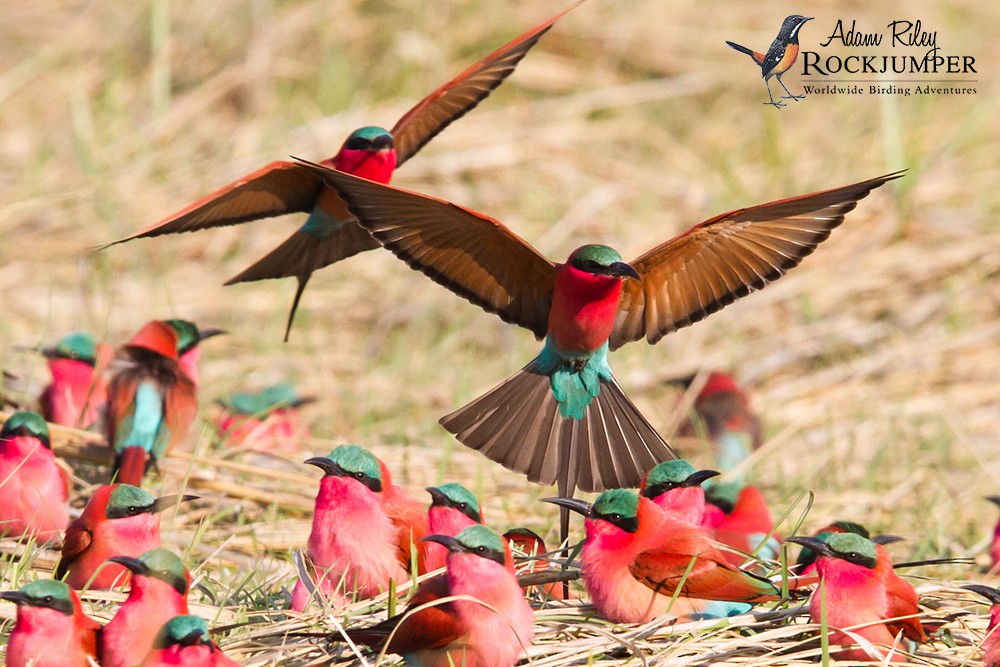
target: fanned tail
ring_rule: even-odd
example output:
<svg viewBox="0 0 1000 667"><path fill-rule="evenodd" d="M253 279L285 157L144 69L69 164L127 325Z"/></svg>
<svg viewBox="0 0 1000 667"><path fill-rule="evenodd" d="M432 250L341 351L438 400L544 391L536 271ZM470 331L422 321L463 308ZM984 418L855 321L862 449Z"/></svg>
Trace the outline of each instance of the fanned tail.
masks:
<svg viewBox="0 0 1000 667"><path fill-rule="evenodd" d="M332 231L329 236L324 237L299 229L275 249L239 274L227 281L225 285L294 276L298 281L297 289L288 317L285 336L287 340L301 296L312 273L317 270L359 253L379 247L379 243L372 238L367 231L352 219Z"/></svg>
<svg viewBox="0 0 1000 667"><path fill-rule="evenodd" d="M579 420L562 417L551 387L549 376L538 372L531 363L486 394L441 419L440 423L464 445L478 451L508 469L526 475L529 481L545 485L557 483L560 495L570 498L577 488L591 493L611 488L638 487L644 474L658 463L678 457L625 395L615 380L601 381L600 392L586 408L583 418ZM568 529L568 514L561 513L561 538L565 540Z"/></svg>

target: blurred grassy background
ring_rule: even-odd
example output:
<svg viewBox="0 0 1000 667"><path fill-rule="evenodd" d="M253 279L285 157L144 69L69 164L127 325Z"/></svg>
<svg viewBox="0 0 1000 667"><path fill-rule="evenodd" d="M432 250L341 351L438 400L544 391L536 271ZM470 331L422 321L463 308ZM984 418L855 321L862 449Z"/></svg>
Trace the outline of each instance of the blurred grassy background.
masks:
<svg viewBox="0 0 1000 667"><path fill-rule="evenodd" d="M487 212L558 260L584 241L608 242L629 258L697 222L723 211L909 168L908 176L868 197L819 251L778 283L651 347L637 343L613 355L618 380L654 423L669 432L677 395L662 380L709 366L731 369L752 388L771 437L751 473L780 505L806 488L819 494L808 526L847 517L908 537L912 555L967 553L980 545L995 516L982 496L1000 489L1000 353L1000 253L996 55L1000 7L968 0L937 2L728 3L587 0L548 34L500 90L430 143L393 182ZM0 361L32 386L44 383L44 361L13 347L51 342L70 329L88 328L117 346L149 319L178 316L231 331L204 346L204 399L288 377L321 401L308 412L320 439L306 447L318 452L340 442L359 442L385 457L414 489L445 478L477 481L491 521L548 527L554 512L530 501L541 491L463 449L435 423L439 417L511 374L535 354L540 344L412 272L387 252L367 253L315 274L306 292L290 344L280 342L294 280L221 287L222 283L285 238L302 219L274 219L222 230L133 242L95 253L90 248L137 230L275 158L333 156L350 130L365 124L391 125L412 104L473 61L563 7L553 2L396 1L156 0L128 3L43 0L4 7L0 35ZM946 53L974 55L980 71L977 96L811 97L778 111L760 104L766 95L753 62L724 46L726 38L763 51L792 12L817 17L802 30L803 49L815 49L839 17L877 30L895 18L920 19ZM798 67L784 78L790 89L802 91ZM711 464L705 451L687 450L697 463Z"/></svg>

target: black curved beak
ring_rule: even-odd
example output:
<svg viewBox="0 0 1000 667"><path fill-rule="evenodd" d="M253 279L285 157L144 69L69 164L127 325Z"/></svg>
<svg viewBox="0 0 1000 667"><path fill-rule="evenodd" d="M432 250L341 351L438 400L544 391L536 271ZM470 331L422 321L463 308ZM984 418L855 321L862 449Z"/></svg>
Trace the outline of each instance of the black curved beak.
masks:
<svg viewBox="0 0 1000 667"><path fill-rule="evenodd" d="M873 537L872 536L871 541L877 544L884 545L904 541L905 539L904 537L893 535L877 535Z"/></svg>
<svg viewBox="0 0 1000 667"><path fill-rule="evenodd" d="M995 589L986 585L976 584L966 585L960 587L962 588L977 593L985 598L995 605L1000 603L1000 589Z"/></svg>
<svg viewBox="0 0 1000 667"><path fill-rule="evenodd" d="M986 496L985 498L989 501L999 506L1000 506L1000 496L990 495L992 496Z"/></svg>
<svg viewBox="0 0 1000 667"><path fill-rule="evenodd" d="M587 502L579 499L558 497L539 499L543 502L554 504L558 506L563 507L589 518L592 508L592 503Z"/></svg>
<svg viewBox="0 0 1000 667"><path fill-rule="evenodd" d="M210 328L206 329L198 329L199 342L203 341L207 339L218 335L227 334L228 331L218 328Z"/></svg>
<svg viewBox="0 0 1000 667"><path fill-rule="evenodd" d="M624 262L615 262L609 266L609 275L625 278L631 278L642 281L641 275L630 265Z"/></svg>
<svg viewBox="0 0 1000 667"><path fill-rule="evenodd" d="M451 500L437 487L426 487L426 491L432 496L432 506L451 506Z"/></svg>
<svg viewBox="0 0 1000 667"><path fill-rule="evenodd" d="M305 464L312 465L319 468L327 475L344 476L345 472L343 468L333 461L326 457L314 457L304 461Z"/></svg>
<svg viewBox="0 0 1000 667"><path fill-rule="evenodd" d="M171 494L171 495L160 497L155 500L151 507L151 512L160 512L173 507L179 503L187 502L201 498L200 496L187 494L180 496L177 494Z"/></svg>
<svg viewBox="0 0 1000 667"><path fill-rule="evenodd" d="M5 600L18 605L22 604L26 601L26 597L21 591L5 591L0 593L0 600Z"/></svg>
<svg viewBox="0 0 1000 667"><path fill-rule="evenodd" d="M706 480L720 475L720 471L708 470L699 470L688 476L684 481L681 486L686 487L692 487L699 486Z"/></svg>
<svg viewBox="0 0 1000 667"><path fill-rule="evenodd" d="M830 557L835 557L834 552L829 548L827 544L818 538L805 536L794 536L785 538L786 542L794 543L807 548L815 552L819 555Z"/></svg>
<svg viewBox="0 0 1000 667"><path fill-rule="evenodd" d="M393 148L394 143L392 135L385 134L374 138L371 143L372 147L379 150L385 150Z"/></svg>
<svg viewBox="0 0 1000 667"><path fill-rule="evenodd" d="M447 548L451 552L460 552L467 551L466 547L459 542L456 538L444 535L429 535L421 538L421 541L437 543Z"/></svg>
<svg viewBox="0 0 1000 667"><path fill-rule="evenodd" d="M148 576L149 572L149 568L140 560L136 558L125 556L116 556L108 558L108 562L116 563L125 567L135 574L142 576Z"/></svg>

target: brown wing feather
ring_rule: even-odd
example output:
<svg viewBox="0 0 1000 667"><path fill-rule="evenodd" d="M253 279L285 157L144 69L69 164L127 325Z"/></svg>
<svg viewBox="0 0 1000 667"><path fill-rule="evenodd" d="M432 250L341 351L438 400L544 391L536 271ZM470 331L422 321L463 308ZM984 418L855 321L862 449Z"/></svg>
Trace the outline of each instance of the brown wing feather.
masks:
<svg viewBox="0 0 1000 667"><path fill-rule="evenodd" d="M464 635L468 631L455 615L451 602L422 608L403 621L403 615L394 616L370 628L348 629L347 634L355 641L366 645L380 647L394 630L396 630L387 648L389 652L402 654L423 649L441 648ZM446 576L441 575L422 582L407 607L407 612L450 595Z"/></svg>
<svg viewBox="0 0 1000 667"><path fill-rule="evenodd" d="M60 559L55 569L54 575L55 579L62 579L69 570L70 564L84 552L92 542L93 534L82 517L69 524L63 542Z"/></svg>
<svg viewBox="0 0 1000 667"><path fill-rule="evenodd" d="M541 339L546 332L556 272L554 264L498 221L448 202L359 178L318 164L301 162L321 175L338 193L361 224L378 241L409 265L462 297L509 322L525 327Z"/></svg>
<svg viewBox="0 0 1000 667"><path fill-rule="evenodd" d="M886 182L903 176L901 171L851 185L729 212L699 224L682 234L650 250L630 264L644 277L642 281L624 281L617 322L610 341L612 350L643 337L653 344L666 334L693 323L777 279L807 256L841 224L847 212L853 209L858 201Z"/></svg>
<svg viewBox="0 0 1000 667"><path fill-rule="evenodd" d="M560 18L583 1L579 0L563 11L504 45L480 61L474 64L434 91L402 116L392 130L394 144L397 154L397 167L401 165L448 125L474 108L507 78L536 43Z"/></svg>
<svg viewBox="0 0 1000 667"><path fill-rule="evenodd" d="M698 555L680 591L685 597L731 601L762 601L777 598L775 589L766 582L758 580L726 563L717 553ZM650 588L664 595L673 595L689 566L694 554L680 554L667 551L650 550L639 554L629 569L634 578Z"/></svg>
<svg viewBox="0 0 1000 667"><path fill-rule="evenodd" d="M153 237L166 234L190 232L208 228L232 225L268 217L294 212L309 212L313 209L324 183L310 170L290 161L275 161L258 170L247 175L160 221L134 234L112 242L108 246L138 238Z"/></svg>

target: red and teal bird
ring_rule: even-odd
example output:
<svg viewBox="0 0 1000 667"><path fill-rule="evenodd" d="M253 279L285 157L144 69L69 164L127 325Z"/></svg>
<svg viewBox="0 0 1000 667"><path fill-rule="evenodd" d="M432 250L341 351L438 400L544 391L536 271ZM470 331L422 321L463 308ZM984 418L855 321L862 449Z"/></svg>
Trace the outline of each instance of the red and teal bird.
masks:
<svg viewBox="0 0 1000 667"><path fill-rule="evenodd" d="M177 319L165 320L175 332L177 336L177 352L180 366L197 387L200 381L199 363L201 356L200 342L210 338L227 332L219 328L199 329L192 321Z"/></svg>
<svg viewBox="0 0 1000 667"><path fill-rule="evenodd" d="M212 641L206 622L199 617L190 615L178 615L166 622L159 630L153 643L153 647L138 667L240 667L238 663L225 655L219 647Z"/></svg>
<svg viewBox="0 0 1000 667"><path fill-rule="evenodd" d="M671 518L693 526L701 526L704 518L706 499L705 492L701 485L705 481L720 474L713 470L698 470L683 458L660 463L645 475L640 486L640 495L650 499Z"/></svg>
<svg viewBox="0 0 1000 667"><path fill-rule="evenodd" d="M53 346L41 350L47 361L52 380L43 391L39 399L42 413L47 421L71 427L88 428L96 424L106 399L107 382L104 376L104 371L112 355L110 347L105 344L95 342L93 336L85 332L73 332L63 337Z"/></svg>
<svg viewBox="0 0 1000 667"><path fill-rule="evenodd" d="M69 502L70 482L66 470L59 466L52 451L48 425L39 414L23 410L8 417L0 430L0 536L15 537L34 534L40 541L56 540L69 523Z"/></svg>
<svg viewBox="0 0 1000 667"><path fill-rule="evenodd" d="M990 603L990 619L987 626L984 638L980 646L983 653L983 667L1000 667L1000 628L1000 593L1000 589L978 584L961 586L986 598Z"/></svg>
<svg viewBox="0 0 1000 667"><path fill-rule="evenodd" d="M102 630L100 663L102 667L132 667L140 663L152 649L159 629L172 618L189 613L187 598L190 588L191 578L181 559L169 550L158 548L146 552L137 558L129 556L114 556L108 560L124 567L131 572L129 596L119 608L114 617Z"/></svg>
<svg viewBox="0 0 1000 667"><path fill-rule="evenodd" d="M708 529L715 540L745 553L755 552L758 557L766 559L777 559L781 537L774 533L774 523L767 501L759 488L736 481L713 483L706 491L706 507L702 525ZM742 564L745 559L741 554L730 552L731 563Z"/></svg>
<svg viewBox="0 0 1000 667"><path fill-rule="evenodd" d="M874 646L885 651L894 646L899 633L915 642L927 642L923 626L917 617L920 613L918 596L913 586L895 574L891 560L884 547L854 532L829 533L825 538L807 537L791 537L786 540L806 547L818 554L816 565L821 580L822 594L814 592L810 604L810 615L812 623L820 623L825 609L826 622L831 629L829 642L842 648L834 654L836 658L846 660L885 660L886 656L873 654L861 646L854 648L855 640L840 630L847 629L869 641ZM904 656L894 651L889 661L905 661Z"/></svg>
<svg viewBox="0 0 1000 667"><path fill-rule="evenodd" d="M523 527L516 527L504 532L503 537L510 547L515 557L515 570L518 575L546 572L554 568L556 561L550 559L546 545L542 537L530 529ZM564 600L571 599L571 594L567 587L558 582L553 582L539 586L530 585L525 587L529 596L535 594L543 600Z"/></svg>
<svg viewBox="0 0 1000 667"><path fill-rule="evenodd" d="M109 589L127 582L131 572L119 563L107 563L112 557L123 556L137 557L150 550L161 547L160 521L158 513L177 504L198 498L192 495L155 497L138 487L126 484L116 484L100 487L89 500L80 517L67 528L60 559L55 569L55 578L64 579L72 588Z"/></svg>
<svg viewBox="0 0 1000 667"><path fill-rule="evenodd" d="M144 230L115 242L236 224L296 212L308 213L309 217L301 228L277 248L226 284L295 276L298 285L288 319L285 336L286 341L302 294L314 271L379 245L353 218L337 195L315 173L298 163L279 160L247 175ZM447 126L474 108L505 80L542 36L565 14L578 5L580 1L521 35L465 70L430 94L403 115L390 131L374 126L360 128L352 133L335 156L322 162L325 166L387 184L395 171Z"/></svg>
<svg viewBox="0 0 1000 667"><path fill-rule="evenodd" d="M354 600L372 597L388 590L391 581L404 582L410 577L411 569L423 574L424 552L415 542L428 533L426 508L393 484L384 464L370 452L356 445L343 445L334 449L329 456L309 458L306 463L320 468L324 473L316 499L312 527L308 543L308 555L314 570L312 578L323 598L336 606L348 604ZM304 611L312 596L305 582L300 578L293 591L291 605L294 611ZM417 562L411 563L411 553L416 550Z"/></svg>
<svg viewBox="0 0 1000 667"><path fill-rule="evenodd" d="M483 523L481 506L475 495L461 484L455 483L447 483L437 487L430 487L426 489L433 498L428 513L428 533L436 535L444 535L453 537L469 526ZM447 547L436 542L431 541L426 543L426 554L425 563L426 571L430 572L445 567L448 553Z"/></svg>
<svg viewBox="0 0 1000 667"><path fill-rule="evenodd" d="M54 580L38 580L24 585L17 591L0 591L0 599L17 604L17 617L8 639L5 654L5 666L10 667L91 667L95 662L100 625L84 614L79 599L74 591L63 582Z"/></svg>
<svg viewBox="0 0 1000 667"><path fill-rule="evenodd" d="M622 623L644 622L669 612L683 617L724 616L749 610L749 605L720 603L752 603L778 599L778 592L772 583L742 571L728 562L723 552L698 528L670 518L649 499L626 489L612 489L603 493L591 504L578 499L554 498L544 500L585 515L585 538L580 555L584 582L596 609L607 620Z"/></svg>
<svg viewBox="0 0 1000 667"><path fill-rule="evenodd" d="M700 224L625 264L617 251L602 245L585 245L573 251L565 263L554 264L496 220L448 202L358 178L320 165L304 162L329 182L373 237L411 266L473 303L546 339L542 352L516 375L439 422L465 445L542 485L558 482L560 495L571 495L576 487L587 491L638 486L644 473L659 462L677 456L619 388L608 364L608 352L643 337L653 344L672 331L697 321L778 278L812 252L869 192L902 174L893 174L838 188L725 213ZM563 539L568 531L568 516L564 511L561 523Z"/></svg>
<svg viewBox="0 0 1000 667"><path fill-rule="evenodd" d="M418 667L511 667L519 661L534 637L533 615L515 576L509 547L495 532L479 524L464 529L457 536L431 535L423 539L442 545L448 550L446 573L424 581L409 602L405 613L368 628L347 630L346 634L355 642L380 648L404 656L406 664ZM452 596L460 598L430 606L436 601Z"/></svg>
<svg viewBox="0 0 1000 667"><path fill-rule="evenodd" d="M256 392L243 391L234 393L218 402L224 410L214 418L220 434L229 446L252 445L256 451L295 451L299 441L311 438L309 424L303 424L300 417L299 408L318 399L300 395L290 383L277 383Z"/></svg>
<svg viewBox="0 0 1000 667"><path fill-rule="evenodd" d="M117 369L110 382L108 392L106 434L114 455L112 479L139 486L147 470L173 446L184 438L196 416L198 407L195 381L182 369L179 358L179 340L175 329L169 322L153 321L146 324L117 354Z"/></svg>

